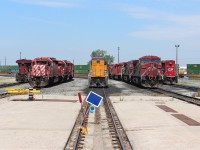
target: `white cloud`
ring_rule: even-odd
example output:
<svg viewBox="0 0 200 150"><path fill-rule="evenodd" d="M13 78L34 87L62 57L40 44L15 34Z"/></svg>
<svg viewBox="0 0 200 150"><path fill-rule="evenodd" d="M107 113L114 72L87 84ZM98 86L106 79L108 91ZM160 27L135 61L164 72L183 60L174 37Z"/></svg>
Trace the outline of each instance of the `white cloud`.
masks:
<svg viewBox="0 0 200 150"><path fill-rule="evenodd" d="M65 0L12 0L15 2L27 4L33 5L37 5L49 7L62 7L67 8L65 7L69 8L73 7L77 7L80 6L76 3Z"/></svg>
<svg viewBox="0 0 200 150"><path fill-rule="evenodd" d="M162 18L162 21L165 17L166 18L165 22L166 21L168 25L162 25L162 23L157 22L157 25L145 25L144 29L141 30L143 31L136 31L131 33L132 36L137 37L150 39L163 40L174 40L178 39L181 40L186 39L199 37L200 35L200 27L199 29L200 23L200 15L198 16L183 16L185 15L173 16L169 15Z"/></svg>
<svg viewBox="0 0 200 150"><path fill-rule="evenodd" d="M141 38L155 40L180 40L189 38L200 35L200 31L197 31L191 27L187 27L179 26L175 25L177 26L166 26L168 27L162 26L152 26L146 27L141 31L137 31L130 33L131 36Z"/></svg>
<svg viewBox="0 0 200 150"><path fill-rule="evenodd" d="M19 16L19 18L23 20L36 22L45 24L49 24L61 26L62 26L66 25L60 22L52 21L40 18L32 17L23 16Z"/></svg>
<svg viewBox="0 0 200 150"><path fill-rule="evenodd" d="M158 40L175 40L179 39L180 40L189 38L193 37L194 38L198 36L199 38L200 34L200 27L199 29L200 23L200 14L194 15L190 15L180 14L178 15L174 13L170 12L166 12L157 10L149 9L149 8L131 5L121 4L123 5L118 5L118 9L125 12L136 20L144 22L140 25L142 26L139 31L135 31L130 33L131 36L145 39Z"/></svg>
<svg viewBox="0 0 200 150"><path fill-rule="evenodd" d="M154 11L147 8L139 6L130 5L124 4L118 4L116 5L117 9L118 9L127 13L131 16L135 18L139 18L142 19L146 18L151 19L155 18L155 12L152 12Z"/></svg>

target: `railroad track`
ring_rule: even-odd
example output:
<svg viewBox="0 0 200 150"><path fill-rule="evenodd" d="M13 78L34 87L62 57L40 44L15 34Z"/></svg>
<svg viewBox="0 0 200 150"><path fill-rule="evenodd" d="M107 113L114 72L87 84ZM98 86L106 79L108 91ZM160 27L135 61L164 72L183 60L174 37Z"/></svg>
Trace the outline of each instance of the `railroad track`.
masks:
<svg viewBox="0 0 200 150"><path fill-rule="evenodd" d="M149 89L154 92L159 93L172 97L185 101L193 104L198 105L200 106L200 99L193 97L181 94L176 92L170 91L163 89L157 88L159 89Z"/></svg>
<svg viewBox="0 0 200 150"><path fill-rule="evenodd" d="M171 86L180 88L187 89L194 91L198 91L196 90L200 89L200 87L193 86L185 85L173 84L175 85L169 85Z"/></svg>
<svg viewBox="0 0 200 150"><path fill-rule="evenodd" d="M102 146L103 145L104 146L100 148L103 149L112 149L129 150L133 149L128 138L124 129L113 107L111 102L106 95L106 92L104 88L100 89L95 88L97 89L92 89L93 91L94 92L102 96L103 96L103 103L97 108L95 108L94 123L95 136L93 137L94 143L98 144ZM85 102L83 105L85 109L84 110L83 112L85 116L85 118L81 117L83 116L81 111L80 111L75 124L68 140L64 148L64 150L74 149L87 149L87 144L85 144L85 140L86 142L88 137L87 134L83 134L80 129L80 126L88 126L88 120L89 116L90 104L89 104ZM100 149L98 148L96 147L96 149ZM101 144L102 141L102 145Z"/></svg>
<svg viewBox="0 0 200 150"><path fill-rule="evenodd" d="M108 119L109 127L111 128L110 132L112 133L112 139L113 137L112 141L117 141L113 143L114 147L114 149L118 148L124 150L128 149L129 150L133 149L128 138L124 129L121 123L113 106L111 102L111 100L106 97L105 91L104 89L105 100L103 101L104 103L105 108L107 117Z"/></svg>
<svg viewBox="0 0 200 150"><path fill-rule="evenodd" d="M64 148L64 150L66 150L73 149L73 150L81 148L83 144L82 143L81 141L86 137L82 134L81 135L81 131L80 127L84 125L86 122L87 124L86 120L87 122L88 115L87 111L89 110L90 106L90 104L89 104L85 102L84 102L83 106L84 110L82 108L80 111L77 118L72 130L68 139ZM83 113L85 116L85 118L83 118Z"/></svg>
<svg viewBox="0 0 200 150"><path fill-rule="evenodd" d="M24 83L20 83L16 82L16 83L5 84L1 84L0 87L1 88L3 88L17 85L26 84Z"/></svg>
<svg viewBox="0 0 200 150"><path fill-rule="evenodd" d="M17 95L24 95L24 93L13 93L3 92L5 93L0 93L0 99L4 99L3 98Z"/></svg>
<svg viewBox="0 0 200 150"><path fill-rule="evenodd" d="M12 95L6 92L3 93L0 93L0 99L11 96Z"/></svg>

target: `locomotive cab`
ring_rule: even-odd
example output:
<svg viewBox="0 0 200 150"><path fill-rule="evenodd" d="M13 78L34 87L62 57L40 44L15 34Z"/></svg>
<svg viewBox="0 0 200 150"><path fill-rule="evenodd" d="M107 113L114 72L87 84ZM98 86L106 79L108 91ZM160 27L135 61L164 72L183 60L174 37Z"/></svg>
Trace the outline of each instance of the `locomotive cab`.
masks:
<svg viewBox="0 0 200 150"><path fill-rule="evenodd" d="M31 70L31 60L21 59L19 60L17 60L16 63L18 63L18 68L19 68L17 73L16 76L16 81L18 82L25 83L23 82L28 82L29 78L30 68Z"/></svg>
<svg viewBox="0 0 200 150"><path fill-rule="evenodd" d="M166 84L173 84L178 82L178 80L176 70L175 61L173 60L165 60L163 61L162 62L162 69L164 77L163 79L163 83Z"/></svg>

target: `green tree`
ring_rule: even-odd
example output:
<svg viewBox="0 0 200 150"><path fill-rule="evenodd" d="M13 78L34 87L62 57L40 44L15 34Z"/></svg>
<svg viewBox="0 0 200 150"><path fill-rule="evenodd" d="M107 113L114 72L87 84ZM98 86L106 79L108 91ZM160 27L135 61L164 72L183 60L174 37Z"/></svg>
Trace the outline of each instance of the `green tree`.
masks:
<svg viewBox="0 0 200 150"><path fill-rule="evenodd" d="M107 51L105 50L100 50L100 49L92 51L91 56L90 54L91 58L94 57L104 57L105 61L109 64L114 62L114 56L110 55L107 55Z"/></svg>

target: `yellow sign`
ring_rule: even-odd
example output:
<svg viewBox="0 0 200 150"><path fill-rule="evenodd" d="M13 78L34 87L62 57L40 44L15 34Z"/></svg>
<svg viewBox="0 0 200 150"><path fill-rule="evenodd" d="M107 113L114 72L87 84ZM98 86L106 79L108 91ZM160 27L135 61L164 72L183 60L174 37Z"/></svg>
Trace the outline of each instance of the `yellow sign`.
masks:
<svg viewBox="0 0 200 150"><path fill-rule="evenodd" d="M30 93L30 92L33 93L40 93L40 90L34 89L28 89L14 88L7 88L5 89L8 93L13 94L11 93L17 94Z"/></svg>

